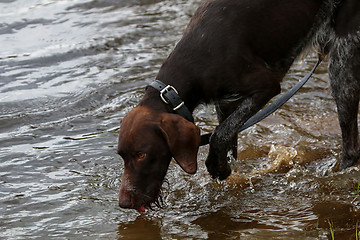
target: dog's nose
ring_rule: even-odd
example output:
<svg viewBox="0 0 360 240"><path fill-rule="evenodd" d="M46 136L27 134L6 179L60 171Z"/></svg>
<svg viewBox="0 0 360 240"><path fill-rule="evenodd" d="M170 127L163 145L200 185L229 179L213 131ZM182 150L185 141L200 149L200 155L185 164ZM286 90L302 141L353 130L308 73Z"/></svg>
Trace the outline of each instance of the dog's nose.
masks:
<svg viewBox="0 0 360 240"><path fill-rule="evenodd" d="M126 168L125 170L122 183L120 188L119 195L119 206L122 208L133 208L134 197L132 196L134 195L132 186L127 173Z"/></svg>
<svg viewBox="0 0 360 240"><path fill-rule="evenodd" d="M121 199L120 197L119 202L119 206L122 208L131 208L132 204L130 200L128 199Z"/></svg>
<svg viewBox="0 0 360 240"><path fill-rule="evenodd" d="M132 206L132 202L129 194L124 193L124 191L120 191L119 196L119 206L122 208L131 208Z"/></svg>

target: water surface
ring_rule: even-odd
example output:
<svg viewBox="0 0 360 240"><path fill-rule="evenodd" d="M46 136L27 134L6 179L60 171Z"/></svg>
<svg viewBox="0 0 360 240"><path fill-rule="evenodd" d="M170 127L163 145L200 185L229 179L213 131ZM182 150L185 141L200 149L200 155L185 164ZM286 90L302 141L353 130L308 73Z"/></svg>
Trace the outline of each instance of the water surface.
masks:
<svg viewBox="0 0 360 240"><path fill-rule="evenodd" d="M360 173L356 166L339 173L332 173L331 169L340 158L341 142L335 107L329 88L326 62L321 65L311 81L284 107L262 122L239 135L239 160L230 162L235 172L227 181L219 182L211 179L204 165L208 148L201 147L198 158L200 170L193 176L187 175L175 163L171 164L164 187L165 208L140 214L135 211L119 209L117 199L124 164L116 153L117 137L120 120L140 99L147 82L155 76L160 66L176 43L200 0L101 0L1 0L0 6L0 239L266 239L330 239L330 228L335 230L336 239L355 239L356 230L360 228L360 199L358 189ZM309 57L295 64L282 85L284 91L288 89L314 65L316 59ZM209 131L217 124L213 106L200 106L195 112L196 123L204 132Z"/></svg>

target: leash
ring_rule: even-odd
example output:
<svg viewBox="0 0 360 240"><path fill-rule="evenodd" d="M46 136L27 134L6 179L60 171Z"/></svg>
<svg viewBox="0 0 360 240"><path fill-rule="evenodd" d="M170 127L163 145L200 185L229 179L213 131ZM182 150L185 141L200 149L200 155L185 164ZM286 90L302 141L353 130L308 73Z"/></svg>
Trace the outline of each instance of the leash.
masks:
<svg viewBox="0 0 360 240"><path fill-rule="evenodd" d="M239 130L238 132L240 132L250 127L259 122L274 112L284 104L303 86L310 78L320 63L321 63L322 59L320 56L317 62L311 71L305 76L291 89L275 100L269 105L265 108L257 113L247 120ZM201 146L209 144L209 141L212 134L212 132L209 133L201 135L201 141L200 146Z"/></svg>
<svg viewBox="0 0 360 240"><path fill-rule="evenodd" d="M265 118L274 112L283 105L304 85L310 78L322 60L320 56L317 62L311 71L306 75L291 89L275 100L269 105L254 115L245 122L238 132L240 132L252 126ZM190 122L194 122L193 116L182 100L178 94L177 90L171 85L167 85L158 80L156 80L149 84L152 87L156 89L160 92L160 97L163 102L171 106L174 112L180 115ZM212 132L201 135L201 141L200 146L209 144L209 142Z"/></svg>

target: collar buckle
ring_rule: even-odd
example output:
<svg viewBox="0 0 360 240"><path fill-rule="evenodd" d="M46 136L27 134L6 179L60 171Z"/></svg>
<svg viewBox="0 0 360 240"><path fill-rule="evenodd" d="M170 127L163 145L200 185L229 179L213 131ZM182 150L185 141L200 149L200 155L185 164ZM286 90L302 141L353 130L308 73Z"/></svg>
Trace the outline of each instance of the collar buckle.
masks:
<svg viewBox="0 0 360 240"><path fill-rule="evenodd" d="M164 94L165 94L172 90L177 94L178 94L177 90L172 86L171 85L167 85L166 87L161 90L160 91L160 96L163 102L167 104L169 104L169 101L165 99Z"/></svg>
<svg viewBox="0 0 360 240"><path fill-rule="evenodd" d="M180 97L179 98L178 92L174 87L170 85L166 85L160 81L156 80L151 83L150 82L150 86L156 89L160 92L160 97L163 102L171 107L175 112L183 117L187 120L191 122L194 122L194 120L191 113L184 103Z"/></svg>

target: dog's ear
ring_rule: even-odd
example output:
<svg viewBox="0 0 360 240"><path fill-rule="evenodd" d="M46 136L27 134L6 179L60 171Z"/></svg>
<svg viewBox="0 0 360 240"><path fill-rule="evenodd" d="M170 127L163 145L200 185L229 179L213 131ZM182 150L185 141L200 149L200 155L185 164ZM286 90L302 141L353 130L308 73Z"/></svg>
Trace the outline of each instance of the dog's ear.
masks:
<svg viewBox="0 0 360 240"><path fill-rule="evenodd" d="M160 128L163 133L164 134L171 152L174 158L184 171L190 174L194 174L197 169L197 154L201 139L200 135L200 131L198 127L193 123L184 119L181 115L167 113L162 116L161 121Z"/></svg>

